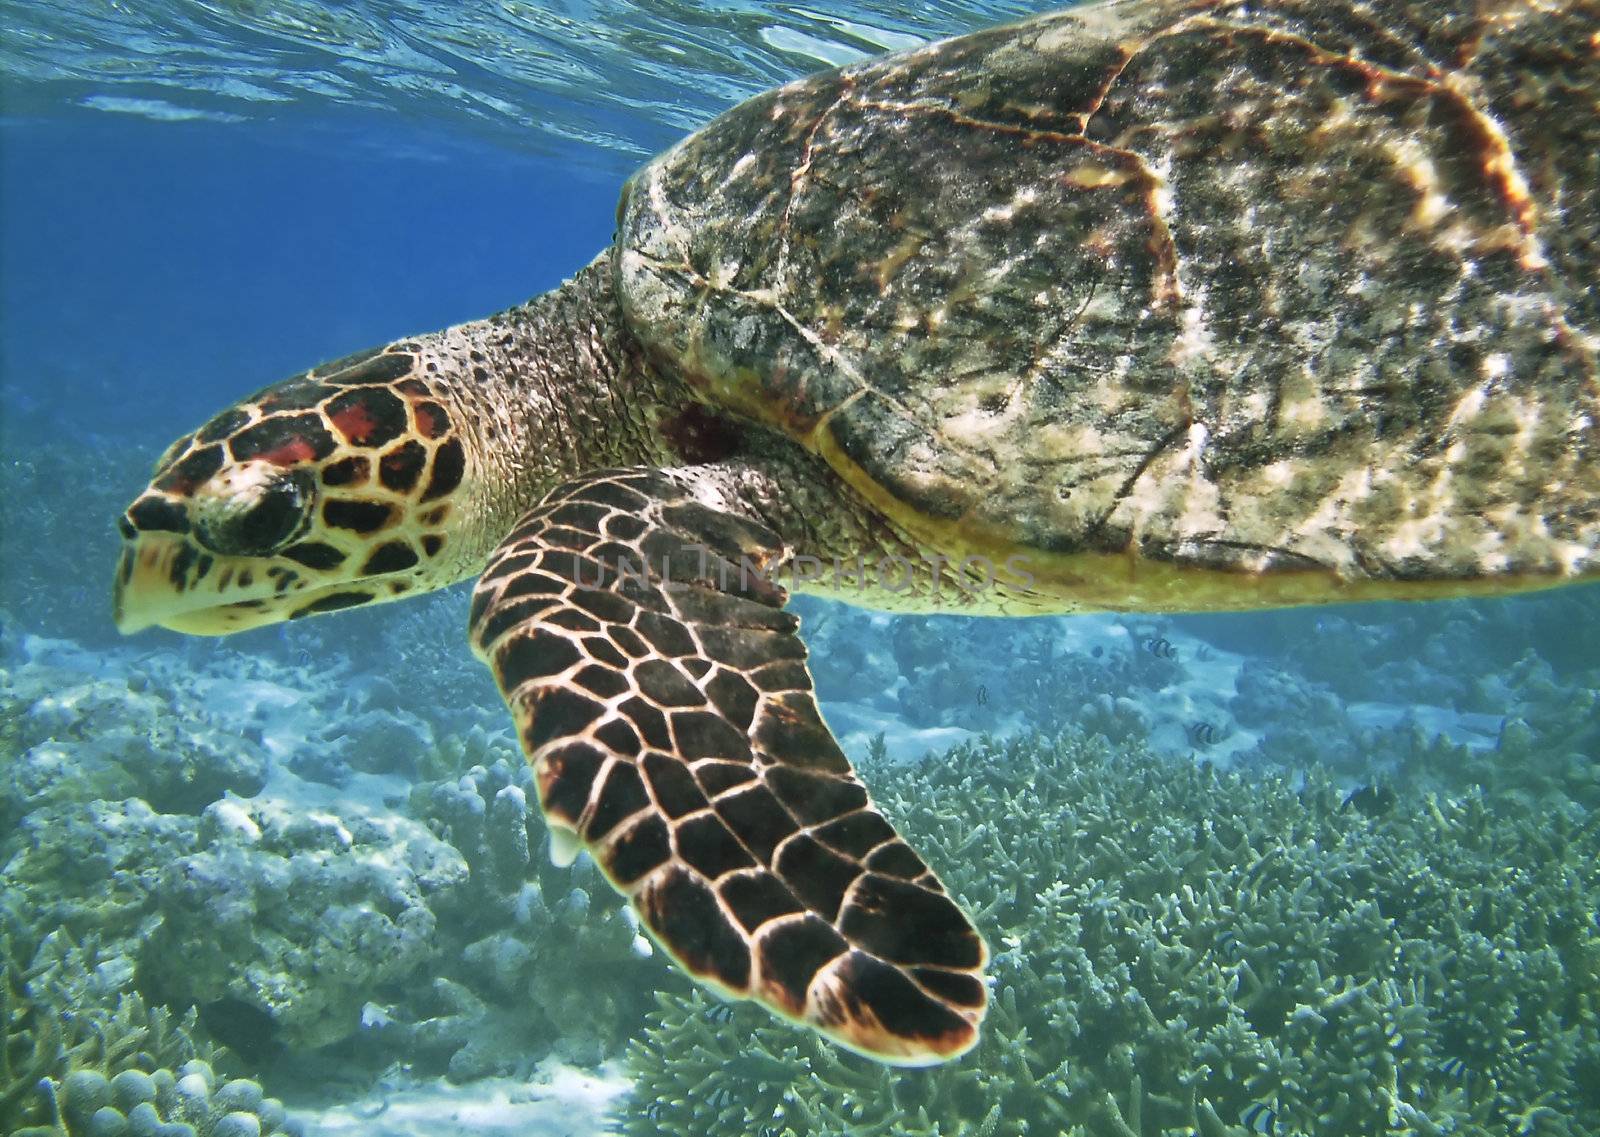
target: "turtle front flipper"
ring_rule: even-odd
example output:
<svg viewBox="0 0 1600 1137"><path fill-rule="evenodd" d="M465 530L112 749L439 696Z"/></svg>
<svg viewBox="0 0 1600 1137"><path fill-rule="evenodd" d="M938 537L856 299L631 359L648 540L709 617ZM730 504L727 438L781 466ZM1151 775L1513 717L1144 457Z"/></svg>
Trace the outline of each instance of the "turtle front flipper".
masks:
<svg viewBox="0 0 1600 1137"><path fill-rule="evenodd" d="M754 999L859 1053L893 1064L929 1065L959 1055L975 1043L986 1003L984 942L932 873L875 808L818 711L795 616L781 610L787 593L763 575L785 554L781 539L763 524L706 504L695 493L716 501L704 470L598 472L560 485L522 519L491 559L474 595L471 619L473 648L491 667L515 719L555 844L581 842L662 946L696 979L731 997Z"/></svg>

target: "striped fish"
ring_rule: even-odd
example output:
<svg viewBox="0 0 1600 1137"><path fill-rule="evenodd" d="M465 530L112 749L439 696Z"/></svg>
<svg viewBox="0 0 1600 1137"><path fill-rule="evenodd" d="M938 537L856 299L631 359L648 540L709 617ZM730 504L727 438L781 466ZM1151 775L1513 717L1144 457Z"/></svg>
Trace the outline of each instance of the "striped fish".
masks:
<svg viewBox="0 0 1600 1137"><path fill-rule="evenodd" d="M735 1006L730 1003L716 1003L705 1012L706 1019L710 1022L718 1024L726 1024L731 1022L735 1016Z"/></svg>
<svg viewBox="0 0 1600 1137"><path fill-rule="evenodd" d="M1278 1133L1276 1112L1265 1104L1257 1102L1247 1106L1240 1114L1240 1122L1249 1132L1267 1137L1272 1137Z"/></svg>

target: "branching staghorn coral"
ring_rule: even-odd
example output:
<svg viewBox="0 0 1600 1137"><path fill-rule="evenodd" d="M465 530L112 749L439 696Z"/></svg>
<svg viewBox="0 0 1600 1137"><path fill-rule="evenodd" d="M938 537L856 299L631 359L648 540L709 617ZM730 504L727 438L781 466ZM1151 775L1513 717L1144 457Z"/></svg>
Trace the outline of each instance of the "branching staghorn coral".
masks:
<svg viewBox="0 0 1600 1137"><path fill-rule="evenodd" d="M628 1135L736 1131L764 1136L1016 1137L1044 1133L1098 1137L1240 1137L1249 1132L1355 1137L1373 1134L1571 1137L1600 1130L1597 984L1600 824L1579 809L1534 812L1472 794L1453 799L1404 795L1376 818L1344 805L1341 793L1323 778L1252 780L1075 737L967 745L919 766L869 770L879 800L988 931L995 993L981 1044L957 1063L929 1070L893 1070L850 1056L750 1008L718 1006L702 995L664 998L629 1055L637 1086L621 1123Z"/></svg>

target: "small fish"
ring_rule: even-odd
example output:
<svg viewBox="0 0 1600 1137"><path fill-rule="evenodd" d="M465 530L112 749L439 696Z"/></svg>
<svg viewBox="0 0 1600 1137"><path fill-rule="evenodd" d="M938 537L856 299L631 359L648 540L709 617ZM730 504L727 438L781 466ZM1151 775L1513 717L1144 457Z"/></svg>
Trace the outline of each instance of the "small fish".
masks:
<svg viewBox="0 0 1600 1137"><path fill-rule="evenodd" d="M1097 659L1103 657L1104 653L1104 647L1100 645L1097 645L1092 648L1090 653L1092 657Z"/></svg>
<svg viewBox="0 0 1600 1137"><path fill-rule="evenodd" d="M296 654L296 662L301 668L305 668L309 667L314 658L312 653L309 649L302 648Z"/></svg>
<svg viewBox="0 0 1600 1137"><path fill-rule="evenodd" d="M1343 800L1341 810L1353 809L1370 818L1378 818L1388 813L1395 805L1397 796L1393 790L1377 784L1358 786L1348 793Z"/></svg>
<svg viewBox="0 0 1600 1137"><path fill-rule="evenodd" d="M1277 1115L1269 1106L1258 1102L1250 1105L1240 1112L1240 1123L1250 1132L1268 1137L1277 1133Z"/></svg>
<svg viewBox="0 0 1600 1137"><path fill-rule="evenodd" d="M715 1090L710 1094L707 1100L709 1107L719 1112L733 1104L734 1099L730 1090L724 1087Z"/></svg>
<svg viewBox="0 0 1600 1137"><path fill-rule="evenodd" d="M718 1024L726 1024L733 1021L736 1011L732 1003L717 1003L708 1009L705 1015L707 1021Z"/></svg>
<svg viewBox="0 0 1600 1137"><path fill-rule="evenodd" d="M1226 958L1237 961L1244 955L1244 946L1233 931L1227 930L1220 934L1215 941L1217 951Z"/></svg>
<svg viewBox="0 0 1600 1137"><path fill-rule="evenodd" d="M1197 721L1188 727L1188 732L1191 744L1204 747L1214 745L1221 737L1221 733L1215 725L1205 721Z"/></svg>
<svg viewBox="0 0 1600 1137"><path fill-rule="evenodd" d="M373 1084L378 1088L387 1092L393 1092L406 1087L413 1067L408 1063L395 1061L385 1068L379 1075Z"/></svg>
<svg viewBox="0 0 1600 1137"><path fill-rule="evenodd" d="M1439 1071L1450 1078L1458 1080L1464 1078L1469 1071L1467 1064L1464 1060L1458 1057L1450 1057L1441 1062L1438 1067Z"/></svg>
<svg viewBox="0 0 1600 1137"><path fill-rule="evenodd" d="M382 1007L375 1003L370 1001L362 1007L359 1023L363 1029L377 1029L393 1025L395 1021L387 1008Z"/></svg>
<svg viewBox="0 0 1600 1137"><path fill-rule="evenodd" d="M666 1112L666 1106L664 1102L658 1100L652 1102L646 1106L643 1112L645 1117L649 1120L654 1121L658 1121L662 1119Z"/></svg>
<svg viewBox="0 0 1600 1137"><path fill-rule="evenodd" d="M989 701L987 687L981 684L977 691L977 703L980 705L987 705Z"/></svg>
<svg viewBox="0 0 1600 1137"><path fill-rule="evenodd" d="M1173 660L1177 659L1177 650L1171 642L1164 637L1149 639L1143 642L1144 649L1159 658Z"/></svg>

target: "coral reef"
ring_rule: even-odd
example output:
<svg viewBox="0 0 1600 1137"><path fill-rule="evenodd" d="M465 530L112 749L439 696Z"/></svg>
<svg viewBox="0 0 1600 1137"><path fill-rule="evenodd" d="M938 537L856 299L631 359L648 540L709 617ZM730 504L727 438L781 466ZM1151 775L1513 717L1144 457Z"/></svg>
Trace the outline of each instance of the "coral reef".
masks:
<svg viewBox="0 0 1600 1137"><path fill-rule="evenodd" d="M526 765L509 736L479 725L435 739L432 725L405 713L397 686L384 677L356 674L315 693L287 686L281 664L216 658L195 673L171 657L126 656L113 664L61 642L0 632L0 815L0 888L22 913L22 932L36 942L58 927L94 951L99 967L155 1003L199 1007L205 1026L261 1067L339 1044L379 1068L395 1060L462 1078L523 1070L553 1052L591 1064L614 1052L642 1016L657 978L665 969L591 865L556 869L534 852L544 841ZM172 771L245 771L248 776L177 779ZM302 781L294 771L309 764L326 777ZM238 680L219 693L214 671ZM408 788L403 775L433 777Z"/></svg>
<svg viewBox="0 0 1600 1137"><path fill-rule="evenodd" d="M29 811L58 801L99 797L114 800L137 794L162 813L195 813L227 792L250 796L262 789L266 776L266 757L259 743L217 724L209 706L178 685L137 669L125 676L96 676L46 663L27 662L29 645L21 638L7 637L4 672L0 674L0 753L7 755L8 776L0 786L0 831L8 828Z"/></svg>
<svg viewBox="0 0 1600 1137"><path fill-rule="evenodd" d="M523 1071L533 1061L550 1053L589 1066L614 1053L639 1021L660 982L679 986L639 931L630 909L621 904L586 857L566 868L551 865L542 853L545 831L528 802L534 791L529 767L504 739L502 753L488 766L476 765L456 779L424 784L413 790L410 809L462 853L469 868L468 883L434 905L447 938L444 966L421 1017L410 1022L389 1014L379 1032L415 1058L440 1055L447 1075L456 1080Z"/></svg>
<svg viewBox="0 0 1600 1137"><path fill-rule="evenodd" d="M356 773L415 776L437 744L431 723L389 701L399 704L398 690L384 678L365 677L367 681L358 687L365 698L347 701L345 706L329 714L327 721L308 746L297 748L287 761L288 768L303 779L344 787Z"/></svg>
<svg viewBox="0 0 1600 1137"><path fill-rule="evenodd" d="M1600 810L1600 669L1583 672L1571 683L1560 682L1549 662L1530 651L1495 681L1503 690L1496 695L1494 705L1515 707L1517 714L1503 721L1494 759L1487 771L1478 772L1474 779L1492 792L1513 794L1530 803L1573 800L1592 810Z"/></svg>
<svg viewBox="0 0 1600 1137"><path fill-rule="evenodd" d="M1113 739L1147 737L1151 716L1128 713L1129 706L1186 678L1186 663L1163 635L1165 624L1146 620L996 620L956 616L888 616L814 601L798 603L820 698L869 704L916 728L950 727L969 732L1007 733L1025 726L1052 732L1077 722L1087 713L1101 716Z"/></svg>
<svg viewBox="0 0 1600 1137"><path fill-rule="evenodd" d="M1328 687L1351 702L1392 697L1397 685L1418 674L1416 662L1424 663L1430 685L1447 679L1469 706L1473 686L1481 676L1503 671L1533 649L1565 680L1596 665L1595 646L1590 638L1572 633L1600 622L1600 587L1577 587L1498 598L1410 605L1398 604L1344 606L1237 615L1185 616L1178 621L1184 628L1222 648L1258 656Z"/></svg>
<svg viewBox="0 0 1600 1137"><path fill-rule="evenodd" d="M402 818L348 808L338 814L228 798L208 806L198 822L193 851L168 863L155 886L154 899L159 920L140 955L141 980L148 988L203 1004L235 1000L266 1014L281 1044L302 1050L333 1042L357 1030L362 1006L376 989L409 980L436 957L436 918L430 906L466 881L467 867L458 853L418 824Z"/></svg>
<svg viewBox="0 0 1600 1137"><path fill-rule="evenodd" d="M1600 652L1589 638L1562 632L1564 619L1577 628L1600 607L1600 588L1582 588L1496 600L1324 609L1226 617L1081 617L1024 621L883 616L812 601L803 606L819 693L851 706L839 719L858 732L856 749L889 719L919 730L952 729L958 737L1083 729L1116 742L1146 743L1159 752L1284 773L1322 767L1348 786L1409 780L1439 792L1460 793L1477 784L1490 793L1593 802L1600 721L1591 709L1600 681ZM1197 632L1243 651L1234 655L1195 637Z"/></svg>
<svg viewBox="0 0 1600 1137"><path fill-rule="evenodd" d="M395 607L385 618L378 633L377 658L385 660L385 675L403 691L428 691L429 717L444 733L468 730L485 709L498 713L500 699L489 672L465 648L470 586L460 586Z"/></svg>
<svg viewBox="0 0 1600 1137"><path fill-rule="evenodd" d="M107 952L134 959L157 919L154 894L166 865L192 850L198 819L185 815L159 814L138 797L121 800L62 801L33 810L0 839L0 894L17 897L17 907L26 910L29 933L41 937L58 926L75 937L93 937Z"/></svg>
<svg viewBox="0 0 1600 1137"><path fill-rule="evenodd" d="M1475 703L1511 711L1495 716L1477 715L1498 724L1492 736L1475 743L1453 739L1419 719L1416 707L1388 729L1362 726L1327 686L1306 681L1256 660L1244 664L1230 708L1239 723L1260 730L1259 743L1236 757L1244 764L1277 770L1322 769L1353 783L1401 786L1445 794L1460 794L1477 787L1492 799L1508 798L1524 805L1560 807L1573 803L1600 810L1600 670L1583 671L1564 683L1542 657L1529 653L1504 671L1474 679Z"/></svg>
<svg viewBox="0 0 1600 1137"><path fill-rule="evenodd" d="M95 953L58 930L45 937L26 969L13 958L13 940L0 936L0 1130L19 1137L296 1137L302 1132L283 1107L252 1080L220 1076L216 1065L227 1057L204 1040L192 1008L182 1019L127 989L128 973L109 971Z"/></svg>
<svg viewBox="0 0 1600 1137"><path fill-rule="evenodd" d="M1600 820L1578 808L1528 810L1513 800L1404 794L1374 816L1350 807L1326 776L1254 779L1077 736L971 744L919 765L868 770L877 797L989 931L995 997L982 1043L958 1063L926 1071L892 1070L852 1057L751 1008L714 1005L701 994L665 997L629 1056L637 1086L622 1122L627 1134L922 1135L1141 1137L1187 1133L1234 1137L1250 1132L1366 1137L1372 1133L1573 1136L1600 1131L1600 937Z"/></svg>
<svg viewBox="0 0 1600 1137"><path fill-rule="evenodd" d="M357 1029L362 1005L382 983L402 981L434 957L434 917L427 902L466 879L466 866L457 853L415 822L351 810L337 815L229 797L210 805L198 818L154 813L141 799L52 806L27 815L20 827L22 842L0 874L5 885L35 897L39 914L79 934L94 934L136 968L141 988L174 1005L231 1003L253 1009L252 1025L271 1031L282 1044L305 1047L334 1041Z"/></svg>
<svg viewBox="0 0 1600 1137"><path fill-rule="evenodd" d="M666 971L610 889L586 861L565 869L544 864L542 824L530 816L526 764L500 756L492 765L415 789L417 819L343 802L336 808L303 808L271 798L223 798L195 817L157 813L139 799L64 803L38 809L23 818L0 876L4 888L33 899L32 916L92 937L108 968L136 979L139 989L164 1003L202 1006L209 1026L231 1042L245 1035L263 1058L351 1041L373 1069L401 1059L421 1073L438 1069L458 1080L523 1071L550 1053L591 1065L614 1053L638 1022Z"/></svg>
<svg viewBox="0 0 1600 1137"><path fill-rule="evenodd" d="M900 674L890 653L879 648L894 617L850 609L841 604L824 602L813 597L792 597L790 608L802 621L802 632L812 649L814 678L819 699L845 701L874 696L885 706L893 705L893 696Z"/></svg>

